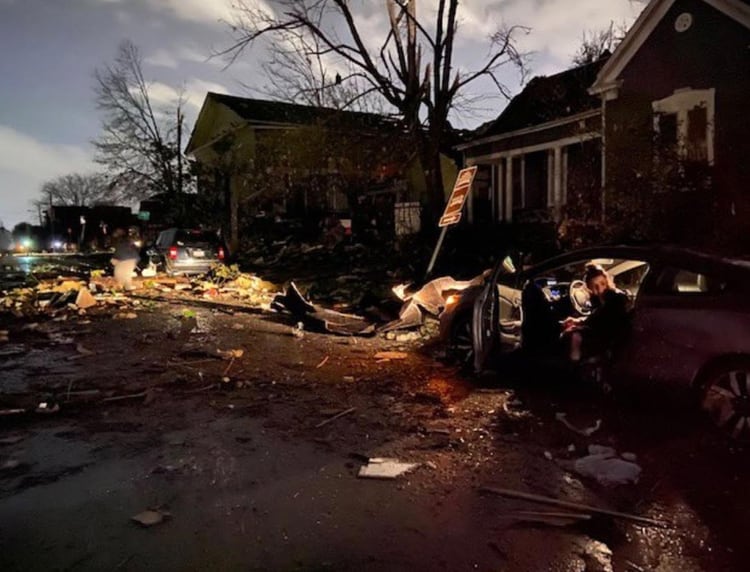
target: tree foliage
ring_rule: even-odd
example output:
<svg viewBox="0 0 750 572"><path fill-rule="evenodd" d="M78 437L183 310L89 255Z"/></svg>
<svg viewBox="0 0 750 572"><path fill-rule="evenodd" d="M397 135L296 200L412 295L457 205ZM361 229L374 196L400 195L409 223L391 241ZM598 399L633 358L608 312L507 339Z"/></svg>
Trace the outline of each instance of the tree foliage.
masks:
<svg viewBox="0 0 750 572"><path fill-rule="evenodd" d="M114 62L95 71L95 89L97 106L103 115L102 134L94 143L97 153L96 160L106 168L114 183L123 193L131 198L142 198L154 192L180 193L188 179L184 166L181 147L182 111L184 102L181 95L174 105L167 108L156 107L149 92L150 86L142 71L142 58L137 47L128 40L120 45Z"/></svg>

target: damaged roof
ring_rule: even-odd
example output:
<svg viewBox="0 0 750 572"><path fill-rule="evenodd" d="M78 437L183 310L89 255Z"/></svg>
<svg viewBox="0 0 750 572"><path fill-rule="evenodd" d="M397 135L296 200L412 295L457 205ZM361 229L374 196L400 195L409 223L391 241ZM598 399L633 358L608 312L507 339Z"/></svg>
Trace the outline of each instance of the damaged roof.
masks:
<svg viewBox="0 0 750 572"><path fill-rule="evenodd" d="M387 116L376 114L302 105L276 101L248 98L208 92L206 98L226 106L243 119L255 123L279 123L297 125L306 125L329 120L335 121L342 120L364 125L375 126L391 125L395 122Z"/></svg>
<svg viewBox="0 0 750 572"><path fill-rule="evenodd" d="M611 55L607 54L595 62L577 67L549 76L535 77L528 83L521 93L514 97L497 119L480 127L475 136L483 137L497 135L530 127L596 109L600 106L600 98L588 94L588 89L594 82L600 70Z"/></svg>

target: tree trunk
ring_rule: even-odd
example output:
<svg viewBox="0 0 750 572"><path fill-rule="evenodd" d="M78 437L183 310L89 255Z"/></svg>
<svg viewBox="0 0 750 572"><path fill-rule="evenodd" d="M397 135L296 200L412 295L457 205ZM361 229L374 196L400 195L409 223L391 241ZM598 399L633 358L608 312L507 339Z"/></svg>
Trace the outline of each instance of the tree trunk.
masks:
<svg viewBox="0 0 750 572"><path fill-rule="evenodd" d="M239 204L238 189L232 185L232 180L231 176L226 176L226 184L229 192L230 220L230 244L229 246L232 256L237 252L239 245Z"/></svg>
<svg viewBox="0 0 750 572"><path fill-rule="evenodd" d="M439 142L428 134L421 134L419 138L420 159L426 187L426 201L423 228L429 233L435 232L437 228L437 223L442 213L445 203L445 198L442 174L441 156Z"/></svg>

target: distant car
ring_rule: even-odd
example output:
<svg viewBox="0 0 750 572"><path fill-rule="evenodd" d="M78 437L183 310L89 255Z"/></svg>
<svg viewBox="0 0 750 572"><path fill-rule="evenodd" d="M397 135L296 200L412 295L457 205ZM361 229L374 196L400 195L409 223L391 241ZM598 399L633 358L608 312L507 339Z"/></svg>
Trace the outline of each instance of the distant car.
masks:
<svg viewBox="0 0 750 572"><path fill-rule="evenodd" d="M441 335L453 353L480 370L485 369L492 358L512 353L525 354L535 360L543 359L546 351L554 352L549 333L559 337L559 322L569 316L586 316L590 311L589 294L581 279L586 263L595 262L605 267L632 300L630 333L620 346L599 357L611 379L636 379L662 383L664 387L688 387L696 392L702 407L717 425L732 438L750 440L750 301L747 296L750 286L750 262L741 259L725 258L674 247L609 246L575 251L549 260L518 273L500 262L483 286L468 289L451 298L441 317ZM543 300L543 308L527 306L531 299Z"/></svg>
<svg viewBox="0 0 750 572"><path fill-rule="evenodd" d="M225 261L225 249L222 241L216 232L201 229L195 230L175 228L171 228L160 232L154 244L146 248L146 257L149 262L162 266L164 271L171 275L178 275L199 274L207 272L214 264Z"/></svg>

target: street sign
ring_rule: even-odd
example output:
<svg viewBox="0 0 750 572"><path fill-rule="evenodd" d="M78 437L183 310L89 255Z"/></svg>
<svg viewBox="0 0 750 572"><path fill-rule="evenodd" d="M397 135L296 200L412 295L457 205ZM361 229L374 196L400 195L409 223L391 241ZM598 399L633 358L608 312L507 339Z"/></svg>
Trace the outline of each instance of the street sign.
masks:
<svg viewBox="0 0 750 572"><path fill-rule="evenodd" d="M472 183L478 167L474 166L468 168L462 169L458 174L453 190L447 203L443 214L439 222L439 227L445 227L453 225L460 221L464 204L470 192Z"/></svg>

